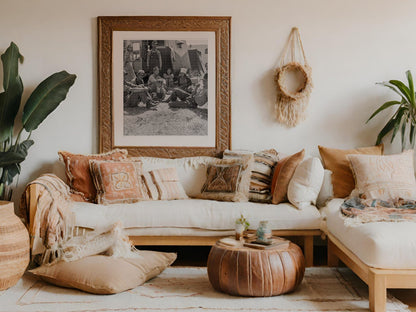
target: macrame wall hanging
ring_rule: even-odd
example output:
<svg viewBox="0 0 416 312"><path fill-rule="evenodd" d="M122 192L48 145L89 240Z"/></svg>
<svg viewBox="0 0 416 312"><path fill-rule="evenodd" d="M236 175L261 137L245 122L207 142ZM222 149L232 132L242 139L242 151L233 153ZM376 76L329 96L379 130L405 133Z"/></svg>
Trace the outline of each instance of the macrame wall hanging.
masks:
<svg viewBox="0 0 416 312"><path fill-rule="evenodd" d="M277 95L275 108L277 120L289 127L294 127L306 118L306 109L309 101L309 97L312 90L311 68L307 62L298 28L294 27L291 31L290 35L282 53L279 63L279 67L276 69L274 78L277 88Z"/></svg>

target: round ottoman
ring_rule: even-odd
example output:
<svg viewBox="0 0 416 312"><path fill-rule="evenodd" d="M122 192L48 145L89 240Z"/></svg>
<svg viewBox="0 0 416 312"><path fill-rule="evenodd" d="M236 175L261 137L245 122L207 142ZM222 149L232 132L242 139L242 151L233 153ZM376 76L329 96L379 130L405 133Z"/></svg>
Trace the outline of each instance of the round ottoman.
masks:
<svg viewBox="0 0 416 312"><path fill-rule="evenodd" d="M295 244L290 243L284 247L279 247L261 250L243 246L234 247L223 245L218 241L212 248L209 255L207 264L208 276L211 283L216 290L233 295L246 296L273 296L293 291L297 288L303 279L305 268L305 262L303 254L299 246Z"/></svg>

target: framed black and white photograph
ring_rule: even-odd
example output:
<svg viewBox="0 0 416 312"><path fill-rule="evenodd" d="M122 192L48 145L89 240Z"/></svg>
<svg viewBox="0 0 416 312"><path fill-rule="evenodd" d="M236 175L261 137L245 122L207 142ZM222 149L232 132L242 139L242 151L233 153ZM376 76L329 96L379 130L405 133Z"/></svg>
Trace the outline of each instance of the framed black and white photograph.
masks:
<svg viewBox="0 0 416 312"><path fill-rule="evenodd" d="M202 155L218 155L225 149L230 148L230 97L229 86L230 46L230 18L226 17L98 17L99 87L100 151L104 152L116 148L127 148L130 155L144 155L164 157L176 157Z"/></svg>

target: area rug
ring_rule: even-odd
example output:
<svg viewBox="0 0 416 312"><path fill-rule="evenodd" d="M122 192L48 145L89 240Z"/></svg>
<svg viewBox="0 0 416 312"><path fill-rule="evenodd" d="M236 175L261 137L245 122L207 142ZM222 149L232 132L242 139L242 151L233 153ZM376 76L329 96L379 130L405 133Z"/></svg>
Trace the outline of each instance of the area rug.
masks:
<svg viewBox="0 0 416 312"><path fill-rule="evenodd" d="M0 312L49 312L53 311L70 312L101 312L110 311L123 312L146 311L152 312L183 311L187 312L200 311L227 311L297 311L368 311L368 288L348 268L337 269L331 268L307 268L303 282L294 293L274 297L258 298L249 298L232 296L215 291L211 286L207 277L206 268L186 267L173 267L167 269L159 276L141 286L129 291L115 295L92 295L76 290L60 288L44 283L29 275L25 275L17 285L5 291L0 292ZM409 311L405 305L395 298L388 295L387 311Z"/></svg>

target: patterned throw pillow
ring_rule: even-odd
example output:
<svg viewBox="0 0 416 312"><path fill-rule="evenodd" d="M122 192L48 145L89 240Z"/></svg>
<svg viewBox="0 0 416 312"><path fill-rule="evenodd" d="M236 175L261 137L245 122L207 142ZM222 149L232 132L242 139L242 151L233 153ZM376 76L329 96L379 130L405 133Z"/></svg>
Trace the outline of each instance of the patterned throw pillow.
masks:
<svg viewBox="0 0 416 312"><path fill-rule="evenodd" d="M143 173L142 177L148 190L148 193L151 199L156 200L166 200L187 199L188 197L180 182L178 177L176 168L162 168Z"/></svg>
<svg viewBox="0 0 416 312"><path fill-rule="evenodd" d="M355 186L354 178L346 155L354 154L382 155L384 147L382 143L381 145L347 150L336 149L319 146L318 147L324 167L324 168L332 171L332 180L334 196L336 198L344 198L350 195Z"/></svg>
<svg viewBox="0 0 416 312"><path fill-rule="evenodd" d="M290 156L284 158L280 160L276 166L273 177L272 186L272 204L278 204L287 201L287 196L288 186L291 179L297 167L304 157L305 151L303 150L299 152Z"/></svg>
<svg viewBox="0 0 416 312"><path fill-rule="evenodd" d="M413 154L413 150L409 150L400 154L379 156L371 155L348 155L352 170L354 174L356 185L355 189L351 195L356 196L360 195L367 199L375 199L386 200L402 198L405 199L416 199L416 182L414 174Z"/></svg>
<svg viewBox="0 0 416 312"><path fill-rule="evenodd" d="M87 155L75 154L64 151L59 151L58 154L65 167L66 176L71 190L71 193L79 195L77 200L81 199L85 201L92 202L96 199L96 190L90 173L89 162L91 160L119 160L126 159L127 155L127 150L116 149L104 154L97 154Z"/></svg>
<svg viewBox="0 0 416 312"><path fill-rule="evenodd" d="M273 172L278 160L279 160L278 152L273 149L257 152L253 153L248 151L232 151L228 150L224 151L224 159L240 158L243 155L253 155L254 159L252 166L250 181L249 197L249 201L267 203L271 203L271 185L273 176Z"/></svg>
<svg viewBox="0 0 416 312"><path fill-rule="evenodd" d="M248 196L250 183L251 169L253 159L253 155L245 155L241 157L233 159L219 159L215 161L215 164L209 165L207 169L207 177L199 198L223 201L233 201L237 202L248 201Z"/></svg>
<svg viewBox="0 0 416 312"><path fill-rule="evenodd" d="M99 204L132 203L142 200L150 200L147 190L141 176L141 170L142 163L133 161L112 161L90 160L90 169L97 192L97 197L96 202Z"/></svg>

